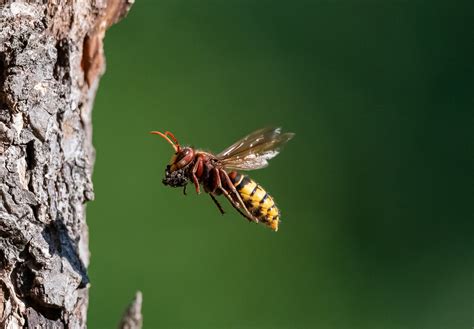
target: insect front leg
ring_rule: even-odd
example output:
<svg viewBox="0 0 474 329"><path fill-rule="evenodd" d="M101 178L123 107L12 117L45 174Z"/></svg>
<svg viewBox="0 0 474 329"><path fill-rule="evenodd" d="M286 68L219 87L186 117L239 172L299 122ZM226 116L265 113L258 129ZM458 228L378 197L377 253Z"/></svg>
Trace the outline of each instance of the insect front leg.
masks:
<svg viewBox="0 0 474 329"><path fill-rule="evenodd" d="M260 221L256 217L251 214L243 201L240 195L236 189L227 173L223 169L219 169L220 173L224 179L225 183L237 200L234 200L227 191L221 186L223 192L226 197L237 210L245 217L250 221L257 223Z"/></svg>
<svg viewBox="0 0 474 329"><path fill-rule="evenodd" d="M203 165L203 161L201 157L197 157L197 159L195 164L193 167L192 172L192 176L195 187L197 194L200 194L200 188L198 179L196 175L197 171L200 174L202 171Z"/></svg>

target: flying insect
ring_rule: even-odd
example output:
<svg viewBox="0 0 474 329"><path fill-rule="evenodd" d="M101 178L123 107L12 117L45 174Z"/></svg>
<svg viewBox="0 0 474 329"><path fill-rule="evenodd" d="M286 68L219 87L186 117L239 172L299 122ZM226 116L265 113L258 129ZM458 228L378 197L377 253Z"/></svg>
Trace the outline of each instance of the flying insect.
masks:
<svg viewBox="0 0 474 329"><path fill-rule="evenodd" d="M167 131L163 133L158 131L150 132L164 138L173 148L175 152L166 168L163 184L172 187L182 187L185 195L188 182L193 182L198 195L201 191L200 185L211 198L223 215L224 211L215 196L223 195L239 213L251 222L262 223L275 231L279 230L280 212L271 196L258 184L246 175L242 174L236 171L246 171L260 169L268 166L268 161L280 153L281 147L295 135L289 132L282 133L281 128L264 128L255 131L239 140L218 154L215 154L188 146L182 146L171 132Z"/></svg>

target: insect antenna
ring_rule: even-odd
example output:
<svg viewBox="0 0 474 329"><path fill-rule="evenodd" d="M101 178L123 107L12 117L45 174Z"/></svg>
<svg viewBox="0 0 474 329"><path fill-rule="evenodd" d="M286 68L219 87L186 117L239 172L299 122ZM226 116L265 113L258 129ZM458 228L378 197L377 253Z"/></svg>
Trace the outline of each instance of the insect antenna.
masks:
<svg viewBox="0 0 474 329"><path fill-rule="evenodd" d="M175 137L171 132L167 131L164 133L162 133L158 131L152 131L149 133L158 135L162 137L169 143L170 143L174 150L177 152L180 150L180 146L178 141Z"/></svg>

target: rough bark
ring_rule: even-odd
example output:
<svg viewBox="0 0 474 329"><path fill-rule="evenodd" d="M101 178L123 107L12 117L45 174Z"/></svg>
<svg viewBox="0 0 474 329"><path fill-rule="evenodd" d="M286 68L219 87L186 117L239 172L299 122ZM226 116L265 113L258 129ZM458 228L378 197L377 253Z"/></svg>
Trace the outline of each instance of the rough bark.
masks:
<svg viewBox="0 0 474 329"><path fill-rule="evenodd" d="M124 312L123 316L119 325L119 329L140 329L142 326L142 316L141 312L142 302L142 295L140 291L138 291L134 299Z"/></svg>
<svg viewBox="0 0 474 329"><path fill-rule="evenodd" d="M85 203L94 197L91 179L94 152L91 141L91 110L99 79L104 67L102 41L106 28L126 14L131 4L132 0L101 0L9 1L0 0L0 328L82 328L86 326L86 315L88 300L88 283L87 268L89 260L88 241L88 230L85 220Z"/></svg>

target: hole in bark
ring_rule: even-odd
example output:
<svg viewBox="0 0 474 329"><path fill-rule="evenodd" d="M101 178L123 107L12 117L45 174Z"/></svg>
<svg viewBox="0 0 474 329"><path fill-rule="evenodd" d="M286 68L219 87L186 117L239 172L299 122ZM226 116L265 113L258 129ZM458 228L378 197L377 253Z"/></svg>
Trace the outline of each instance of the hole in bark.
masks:
<svg viewBox="0 0 474 329"><path fill-rule="evenodd" d="M69 53L70 47L67 39L61 39L56 43L57 57L56 62L54 68L53 74L56 80L69 80L69 71L70 51Z"/></svg>
<svg viewBox="0 0 474 329"><path fill-rule="evenodd" d="M26 144L26 153L25 160L27 164L27 168L30 170L33 169L34 165L35 165L34 148L34 139Z"/></svg>

